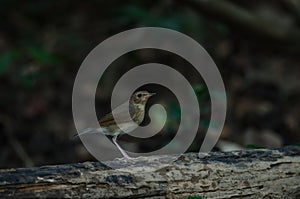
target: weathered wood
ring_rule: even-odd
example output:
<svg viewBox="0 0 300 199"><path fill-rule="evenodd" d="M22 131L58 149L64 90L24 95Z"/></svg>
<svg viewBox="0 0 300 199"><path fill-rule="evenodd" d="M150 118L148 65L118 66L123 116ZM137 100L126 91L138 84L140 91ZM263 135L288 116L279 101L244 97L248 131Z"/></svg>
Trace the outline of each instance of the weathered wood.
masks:
<svg viewBox="0 0 300 199"><path fill-rule="evenodd" d="M0 198L49 197L80 198L181 198L189 196L200 196L196 198L200 198L300 198L300 147L285 147L285 148L274 150L254 150L231 152L212 152L200 159L197 154L191 153L182 155L177 161L167 165L170 156L148 157L141 157L129 162L122 160L115 160L109 163L119 167L118 169L112 169L98 162L94 163L90 162L75 164L51 166L47 166L36 168L25 168L4 170L0 170Z"/></svg>

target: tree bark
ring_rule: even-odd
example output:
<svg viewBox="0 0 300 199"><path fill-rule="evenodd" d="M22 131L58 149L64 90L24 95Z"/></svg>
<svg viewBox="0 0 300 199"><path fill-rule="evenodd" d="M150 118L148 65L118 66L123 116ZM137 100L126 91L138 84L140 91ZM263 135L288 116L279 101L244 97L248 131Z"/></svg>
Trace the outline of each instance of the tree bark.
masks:
<svg viewBox="0 0 300 199"><path fill-rule="evenodd" d="M74 164L50 166L46 166L35 168L24 168L4 170L0 170L0 198L22 198L26 197L30 198L35 197L47 198L51 197L66 198L183 198L191 196L197 198L300 198L300 147L285 147L285 148L270 150L253 150L230 152L213 152L206 154L202 154L203 157L199 158L197 153L191 153L185 154L172 163L167 163L172 156L162 156L140 157L136 159L128 161L120 159L105 163L112 165L118 169L113 169L99 162L90 162Z"/></svg>

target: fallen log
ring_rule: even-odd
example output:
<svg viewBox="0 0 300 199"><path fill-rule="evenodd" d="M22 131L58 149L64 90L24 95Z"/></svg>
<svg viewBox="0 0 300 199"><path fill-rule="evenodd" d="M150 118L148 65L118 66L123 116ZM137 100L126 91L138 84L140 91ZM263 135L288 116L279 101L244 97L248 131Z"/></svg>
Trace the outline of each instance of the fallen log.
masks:
<svg viewBox="0 0 300 199"><path fill-rule="evenodd" d="M300 198L300 147L289 146L281 149L268 150L264 149L229 152L211 152L199 158L197 153L188 153L183 155L177 160L171 163L167 163L172 156L160 156L140 157L131 161L120 159L105 163L118 168L114 170L101 162L91 162L30 168L23 168L0 170L0 198L37 198L150 198L263 198Z"/></svg>

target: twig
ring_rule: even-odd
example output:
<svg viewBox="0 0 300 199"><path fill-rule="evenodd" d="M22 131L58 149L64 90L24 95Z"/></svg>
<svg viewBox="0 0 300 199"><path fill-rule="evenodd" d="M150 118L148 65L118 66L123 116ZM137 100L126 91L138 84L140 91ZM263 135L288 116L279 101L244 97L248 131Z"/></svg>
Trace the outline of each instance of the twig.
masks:
<svg viewBox="0 0 300 199"><path fill-rule="evenodd" d="M6 136L9 142L9 143L14 150L18 157L22 160L23 164L27 167L33 167L34 165L34 163L29 156L24 148L15 136L14 136L12 124L10 120L6 117L2 115L0 115L0 122L1 120L3 124L5 129L4 130Z"/></svg>

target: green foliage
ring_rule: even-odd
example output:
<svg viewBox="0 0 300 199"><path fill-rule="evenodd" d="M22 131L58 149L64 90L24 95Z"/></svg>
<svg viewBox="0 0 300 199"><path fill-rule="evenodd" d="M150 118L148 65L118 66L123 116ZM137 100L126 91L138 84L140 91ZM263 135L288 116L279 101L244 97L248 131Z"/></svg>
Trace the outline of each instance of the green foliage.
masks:
<svg viewBox="0 0 300 199"><path fill-rule="evenodd" d="M199 101L203 101L204 100L208 97L209 97L209 92L206 86L205 86L201 84L196 84L198 85L193 86L193 88L196 94Z"/></svg>
<svg viewBox="0 0 300 199"><path fill-rule="evenodd" d="M16 77L17 77L18 82L24 87L30 87L34 86L37 81L38 77L38 74L37 73L33 73L27 74L17 73Z"/></svg>
<svg viewBox="0 0 300 199"><path fill-rule="evenodd" d="M47 77L53 76L60 61L58 57L48 52L41 46L34 45L30 45L25 47L20 47L14 50L8 51L0 55L0 76L7 74L6 78L10 79L16 82L22 86L22 87L27 88L31 87L35 85L37 81ZM54 68L55 66L55 70L49 70L49 67ZM24 60L26 60L26 64L24 64Z"/></svg>
<svg viewBox="0 0 300 199"><path fill-rule="evenodd" d="M181 111L179 105L174 103L170 103L169 105L170 109L170 120L179 120L181 116Z"/></svg>
<svg viewBox="0 0 300 199"><path fill-rule="evenodd" d="M215 29L219 32L224 35L228 35L230 32L229 28L225 25L221 23L216 23L214 26Z"/></svg>
<svg viewBox="0 0 300 199"><path fill-rule="evenodd" d="M27 47L27 49L26 49L29 56L35 61L41 64L57 64L58 62L58 58L55 56L51 54L42 48L37 46L29 46L31 47Z"/></svg>
<svg viewBox="0 0 300 199"><path fill-rule="evenodd" d="M15 59L19 58L20 54L18 51L11 51L4 53L0 55L0 75L4 74L8 69L11 64L12 64Z"/></svg>
<svg viewBox="0 0 300 199"><path fill-rule="evenodd" d="M193 86L194 91L196 94L199 105L201 110L201 114L204 114L209 113L210 109L206 107L207 105L207 99L209 99L209 93L207 87L200 84L196 84L198 85ZM177 104L169 104L171 111L171 115L172 119L179 119L181 114L179 105ZM200 125L203 125L208 126L209 122L210 121L201 120Z"/></svg>
<svg viewBox="0 0 300 199"><path fill-rule="evenodd" d="M124 6L117 10L117 14L119 15L118 21L121 23L129 24L133 22L140 26L154 26L167 28L180 31L188 30L190 32L194 32L201 33L203 29L201 28L202 24L202 19L191 14L188 14L181 12L172 11L170 10L162 12L161 10L152 10L141 5L132 4Z"/></svg>
<svg viewBox="0 0 300 199"><path fill-rule="evenodd" d="M193 86L194 91L195 91L200 108L201 113L200 113L201 115L206 114L208 114L210 111L210 104L209 106L208 101L210 98L209 92L207 87L206 86L201 84L196 84L198 85ZM200 123L200 125L205 125L203 126L208 127L209 123L209 121L201 120Z"/></svg>

